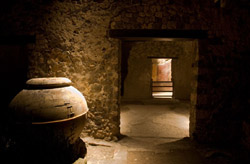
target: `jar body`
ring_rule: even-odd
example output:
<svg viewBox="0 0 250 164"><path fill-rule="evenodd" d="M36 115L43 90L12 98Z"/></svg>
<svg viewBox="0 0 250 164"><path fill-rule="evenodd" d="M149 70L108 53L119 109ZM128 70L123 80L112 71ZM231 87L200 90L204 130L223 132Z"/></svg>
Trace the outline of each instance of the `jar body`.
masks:
<svg viewBox="0 0 250 164"><path fill-rule="evenodd" d="M31 150L35 147L42 147L48 149L56 149L60 150L67 149L76 143L79 139L80 134L84 127L86 122L86 116L88 109L86 101L83 95L75 88L71 86L71 82L68 78L65 83L65 78L40 78L36 79L31 79L34 80L30 83L27 82L27 87L21 91L14 97L9 106L9 109L16 125L16 135L19 141L25 143L25 145L29 144Z"/></svg>

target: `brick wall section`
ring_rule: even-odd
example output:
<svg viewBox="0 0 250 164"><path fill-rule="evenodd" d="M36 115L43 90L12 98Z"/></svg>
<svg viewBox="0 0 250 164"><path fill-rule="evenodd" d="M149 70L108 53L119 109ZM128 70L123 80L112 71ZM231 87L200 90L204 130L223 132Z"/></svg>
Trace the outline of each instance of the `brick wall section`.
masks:
<svg viewBox="0 0 250 164"><path fill-rule="evenodd" d="M234 1L228 1L223 9L211 0L200 1L196 0L144 0L140 1L110 0L64 0L47 3L40 1L24 0L22 4L14 5L10 3L6 7L1 15L1 34L25 34L36 35L36 44L29 45L29 66L28 77L57 76L64 76L70 78L75 86L86 96L90 109L89 118L90 122L86 130L89 134L98 138L113 139L119 134L118 67L119 41L108 37L107 29L177 29L208 30L209 38L205 40L199 41L199 57L197 63L199 70L196 78L199 82L192 84L198 88L192 95L194 110L191 111L191 124L197 125L191 127L191 135L198 140L206 142L228 142L242 137L245 145L249 145L249 133L244 133L241 129L249 129L249 89L249 68L248 64L249 58L249 27L250 23L248 8L250 3L244 0Z"/></svg>

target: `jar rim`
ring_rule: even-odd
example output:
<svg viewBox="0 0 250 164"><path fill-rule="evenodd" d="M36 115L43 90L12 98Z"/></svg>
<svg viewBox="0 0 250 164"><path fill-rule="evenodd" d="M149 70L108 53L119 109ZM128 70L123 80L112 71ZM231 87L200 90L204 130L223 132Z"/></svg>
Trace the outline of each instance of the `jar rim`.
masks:
<svg viewBox="0 0 250 164"><path fill-rule="evenodd" d="M71 81L70 79L63 77L44 77L40 78L32 78L27 81L26 84L28 88L46 88L63 87L70 86L72 82Z"/></svg>

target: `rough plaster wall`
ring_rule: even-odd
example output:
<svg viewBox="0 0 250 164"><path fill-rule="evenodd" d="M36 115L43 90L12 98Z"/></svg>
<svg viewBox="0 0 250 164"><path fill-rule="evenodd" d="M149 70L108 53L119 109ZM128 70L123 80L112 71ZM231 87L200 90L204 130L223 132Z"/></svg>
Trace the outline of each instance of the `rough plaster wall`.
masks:
<svg viewBox="0 0 250 164"><path fill-rule="evenodd" d="M168 42L150 41L145 42L138 42L133 45L128 60L128 74L125 80L124 91L124 96L121 98L135 100L146 99L151 98L151 80L152 62L150 57L175 57L178 59L173 59L173 68L174 94L176 99L181 99L190 100L191 86L191 80L194 80L192 65L196 56L195 51L195 41L178 41Z"/></svg>
<svg viewBox="0 0 250 164"><path fill-rule="evenodd" d="M33 0L24 0L14 7L10 7L16 1L5 3L9 6L1 5L0 28L1 35L25 35L36 35L36 44L28 46L29 66L28 77L53 76L65 76L70 78L76 87L86 96L90 109L90 115L89 134L96 137L109 139L118 134L119 127L118 92L118 76L117 65L118 41L108 38L106 30L111 29L155 29L208 30L208 39L199 41L199 55L194 66L199 69L196 78L197 82L192 83L193 88L198 88L192 93L191 100L193 107L191 118L191 136L202 142L219 142L230 143L241 138L243 143L250 148L249 135L250 120L249 107L250 101L249 82L250 72L248 64L249 58L249 28L250 23L249 10L249 2L243 0L235 1L228 1L223 9L211 0L200 1L196 0L153 0L141 1L105 0L94 1L90 0L66 0L49 2Z"/></svg>
<svg viewBox="0 0 250 164"><path fill-rule="evenodd" d="M107 37L107 29L109 28L110 16L110 10L104 10L110 7L108 3L99 4L95 3L66 3L56 2L48 9L52 12L44 18L43 27L46 28L44 33L37 35L37 45L39 50L36 49L30 57L38 59L31 63L30 68L29 77L40 76L61 76L70 78L73 82L75 87L81 91L86 98L90 110L88 114L89 121L90 121L85 131L94 137L101 138L111 139L119 134L119 122L118 99L118 61L117 57L118 47L119 47L117 42ZM39 68L39 64L46 63L47 68ZM44 49L40 49L42 44Z"/></svg>
<svg viewBox="0 0 250 164"><path fill-rule="evenodd" d="M143 46L139 48L137 48L138 43L137 45L135 42L136 45L132 47L128 60L128 73L124 83L124 94L123 99L128 99L137 100L151 98L150 79L151 81L151 60L147 57L147 53L148 52L144 51Z"/></svg>
<svg viewBox="0 0 250 164"><path fill-rule="evenodd" d="M194 63L196 55L197 55L195 51L196 51L197 45L196 47L197 42L195 41L185 41L187 42L183 42L181 46L178 48L183 52L178 52L181 54L177 54L178 59L174 59L173 62L173 71L174 91L174 97L177 99L186 100L190 100L190 95L192 91L191 84L191 83L194 79L194 75L192 66Z"/></svg>

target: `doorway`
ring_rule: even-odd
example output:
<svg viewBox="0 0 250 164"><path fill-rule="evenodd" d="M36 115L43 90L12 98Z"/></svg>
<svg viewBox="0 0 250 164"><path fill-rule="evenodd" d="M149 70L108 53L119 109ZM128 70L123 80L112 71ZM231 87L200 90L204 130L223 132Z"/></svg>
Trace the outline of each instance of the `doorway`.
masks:
<svg viewBox="0 0 250 164"><path fill-rule="evenodd" d="M130 58L130 51L132 47L133 42L143 42L152 41L148 46L143 47L142 51L149 50L147 56L159 56L159 54L164 53L165 57L170 57L175 55L182 50L188 54L187 58L191 57L195 60L188 60L192 63L186 62L184 64L191 66L189 70L185 69L183 64L179 64L182 62L176 62L173 59L172 64L177 66L178 70L171 70L174 72L173 77L174 84L173 86L174 94L175 98L180 96L180 98L188 98L189 103L191 106L189 110L189 134L192 138L196 130L196 120L197 88L197 83L198 67L199 55L200 43L202 44L208 37L207 31L203 30L156 30L152 29L142 30L131 30L113 29L109 31L109 36L112 38L120 39L121 47L121 51L119 59L120 63L120 92L119 96L121 119L120 126L122 129L122 108L124 100L126 89L124 84L127 77L129 71L128 68L129 63L127 58ZM177 41L184 41L191 42L194 46L193 52L189 50L190 45L188 45L180 49L173 49L173 45ZM164 48L157 48L153 50L152 46L157 42L170 42L170 47L169 51L165 51ZM166 99L153 99L161 103L166 101ZM182 79L176 79L175 75L179 75L177 74L181 74L184 76L177 76ZM182 84L189 84L189 87L176 87L179 86L185 86ZM149 94L152 100L152 93L149 89ZM143 93L144 97L142 98L147 98L147 94ZM193 77L188 78L187 72ZM172 97L171 102L176 101ZM150 75L149 85L151 80L151 76ZM125 97L130 98L134 99L134 97ZM130 43L132 44L123 44L125 43ZM183 60L187 61L185 58ZM185 91L190 90L187 92ZM182 94L187 93L189 94ZM168 52L168 54L165 53Z"/></svg>
<svg viewBox="0 0 250 164"><path fill-rule="evenodd" d="M172 71L172 59L170 58L154 58L156 59L152 59L152 76L151 85L152 97L155 98L172 98L173 96L173 90Z"/></svg>
<svg viewBox="0 0 250 164"><path fill-rule="evenodd" d="M127 53L122 55L126 56L126 69L127 71L124 77L124 95L121 96L121 104L120 108L121 116L120 122L121 134L129 136L139 137L162 138L174 138L178 139L189 136L190 99L191 91L191 83L194 78L193 72L197 71L192 66L198 53L197 41L151 41L137 42L123 42L125 45L126 51L121 51Z"/></svg>

